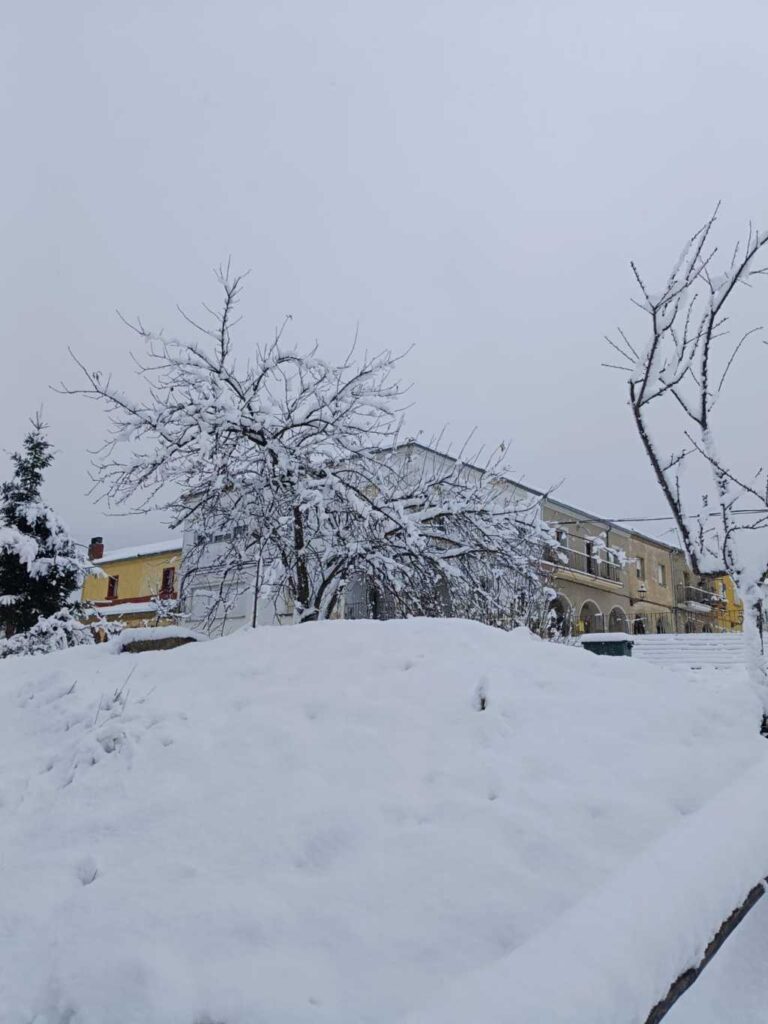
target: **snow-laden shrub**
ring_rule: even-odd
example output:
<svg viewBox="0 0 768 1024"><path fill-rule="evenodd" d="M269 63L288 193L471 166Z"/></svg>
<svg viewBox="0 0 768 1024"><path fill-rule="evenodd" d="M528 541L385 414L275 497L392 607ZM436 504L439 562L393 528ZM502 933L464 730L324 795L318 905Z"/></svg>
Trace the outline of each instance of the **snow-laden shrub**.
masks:
<svg viewBox="0 0 768 1024"><path fill-rule="evenodd" d="M47 617L39 619L30 629L0 641L0 658L51 653L66 648L93 644L104 638L118 634L123 629L120 625L99 619L85 623L75 616L70 608L66 608Z"/></svg>

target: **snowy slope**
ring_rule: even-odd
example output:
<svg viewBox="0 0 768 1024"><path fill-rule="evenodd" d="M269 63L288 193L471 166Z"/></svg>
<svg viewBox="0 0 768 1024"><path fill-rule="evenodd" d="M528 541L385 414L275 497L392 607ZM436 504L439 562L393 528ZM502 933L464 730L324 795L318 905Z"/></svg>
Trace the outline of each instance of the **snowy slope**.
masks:
<svg viewBox="0 0 768 1024"><path fill-rule="evenodd" d="M387 623L353 622L260 629L167 652L127 656L99 647L0 662L0 1021L4 1024L255 1024L396 1022L435 999L449 981L499 960L547 926L763 756L757 700L738 673L670 673L627 659L609 659L464 622L419 620Z"/></svg>

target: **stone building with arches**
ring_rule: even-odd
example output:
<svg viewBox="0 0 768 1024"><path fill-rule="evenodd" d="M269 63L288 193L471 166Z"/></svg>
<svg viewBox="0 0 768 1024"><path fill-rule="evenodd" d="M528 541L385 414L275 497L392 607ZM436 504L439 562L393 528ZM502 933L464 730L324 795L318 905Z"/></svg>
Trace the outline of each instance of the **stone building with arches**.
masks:
<svg viewBox="0 0 768 1024"><path fill-rule="evenodd" d="M543 501L543 517L551 526L557 541L557 547L552 554L551 566L552 586L557 592L552 604L553 622L557 631L566 635L589 632L627 632L630 626L630 594L628 580L630 532L607 520L597 519L589 513L546 496Z"/></svg>
<svg viewBox="0 0 768 1024"><path fill-rule="evenodd" d="M680 548L640 533L623 524L587 512L515 480L497 477L496 484L531 508L551 527L554 542L545 557L545 575L553 593L546 626L551 634L685 632L740 630L743 615L728 578L706 582L691 576ZM228 615L221 629L228 631L246 623L290 621L291 616L275 610L278 604L274 594L254 608L253 587L245 584L239 603ZM387 617L393 613L384 596L364 580L353 580L348 588L342 613L348 617ZM456 461L455 457L411 439L396 448L399 454L429 459L437 464ZM202 622L212 583L207 580L189 592L188 605L192 622ZM435 614L450 614L449 602L439 599ZM190 530L185 538L187 553L193 537ZM483 468L467 465L473 473L483 474Z"/></svg>
<svg viewBox="0 0 768 1024"><path fill-rule="evenodd" d="M553 630L567 635L594 632L651 633L714 632L741 630L742 609L735 600L732 583L727 577L711 581L695 579L688 569L683 552L678 547L545 496L541 513L556 534L557 546L551 556L551 578L556 594L551 606Z"/></svg>

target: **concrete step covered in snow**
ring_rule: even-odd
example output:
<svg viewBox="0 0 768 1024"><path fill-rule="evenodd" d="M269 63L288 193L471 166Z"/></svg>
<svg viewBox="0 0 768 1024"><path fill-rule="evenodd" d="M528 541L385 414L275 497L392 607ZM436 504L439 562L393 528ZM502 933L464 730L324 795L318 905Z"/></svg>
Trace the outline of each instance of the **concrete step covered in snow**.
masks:
<svg viewBox="0 0 768 1024"><path fill-rule="evenodd" d="M710 634L658 634L638 635L634 637L633 657L671 667L698 668L709 666L720 669L739 667L745 663L744 637L742 633L732 633Z"/></svg>

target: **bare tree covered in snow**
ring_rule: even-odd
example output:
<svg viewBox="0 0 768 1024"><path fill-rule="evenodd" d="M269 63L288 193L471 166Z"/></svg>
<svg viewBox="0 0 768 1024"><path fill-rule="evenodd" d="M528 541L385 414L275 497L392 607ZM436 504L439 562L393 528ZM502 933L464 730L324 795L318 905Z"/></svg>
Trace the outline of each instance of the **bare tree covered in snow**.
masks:
<svg viewBox="0 0 768 1024"><path fill-rule="evenodd" d="M749 466L751 451L766 439L742 438L739 450L726 456L717 404L725 394L735 360L747 344L758 339L759 327L734 335L730 328L731 308L739 285L749 285L767 272L757 261L768 239L768 233L750 229L725 262L710 241L718 210L689 240L660 290L651 290L633 262L632 269L641 294L636 304L648 316L649 332L639 341L622 332L609 342L621 357L620 367L628 372L629 402L640 439L672 513L692 570L703 578L729 573L744 604L751 673L765 687L768 683L764 652L765 613L764 588L768 571L768 478L759 464ZM768 690L763 696L768 710Z"/></svg>
<svg viewBox="0 0 768 1024"><path fill-rule="evenodd" d="M407 443L372 454L372 474L378 494L384 498L387 514L381 520L369 555L360 563L368 578L378 582L405 614L450 614L503 626L522 624L535 629L543 628L554 592L548 588L543 564L555 538L540 520L540 497L519 491L506 477L503 445L485 458L465 459L464 449L455 458L418 443Z"/></svg>
<svg viewBox="0 0 768 1024"><path fill-rule="evenodd" d="M173 527L195 532L196 544L185 555L182 589L196 578L207 581L210 599L208 617L221 617L246 585L261 594L288 595L295 622L327 617L335 612L349 580L362 574L382 583L404 613L429 610L437 586L447 586L456 606L478 616L514 593L522 607L523 590L542 597L541 556L546 535L534 508L524 508L499 489L500 457L490 459L485 471L471 475L459 460L435 474L396 455L405 391L397 377L398 359L387 351L372 356L354 349L336 365L320 358L316 347L304 352L288 344L281 328L270 343L252 347L247 361L237 361L231 336L242 279L224 270L218 276L225 297L210 326L185 318L197 337L178 341L136 325L147 352L137 365L146 385L143 397L133 398L114 386L109 377L83 367L85 386L69 390L105 404L112 422L111 437L97 456L97 488L115 505L169 510Z"/></svg>

